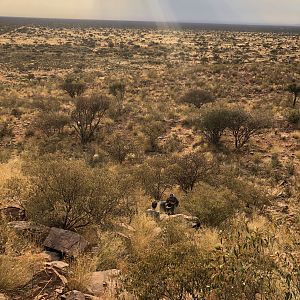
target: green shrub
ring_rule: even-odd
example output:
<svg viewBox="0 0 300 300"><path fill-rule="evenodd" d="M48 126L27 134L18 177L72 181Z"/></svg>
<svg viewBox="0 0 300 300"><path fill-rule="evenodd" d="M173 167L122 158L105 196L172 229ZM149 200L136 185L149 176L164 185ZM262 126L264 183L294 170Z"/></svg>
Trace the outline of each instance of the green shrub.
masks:
<svg viewBox="0 0 300 300"><path fill-rule="evenodd" d="M235 143L235 147L238 149L245 145L249 141L250 137L257 133L261 129L269 127L269 122L267 117L263 117L258 115L252 115L248 113L243 110L239 109L217 108L218 109L207 110L196 122L197 127L202 130L203 133L206 138L211 144L218 145L223 134L225 130L229 130L234 138Z"/></svg>
<svg viewBox="0 0 300 300"><path fill-rule="evenodd" d="M150 152L155 152L159 150L158 140L166 131L166 127L164 123L161 121L151 120L145 124L142 129L143 132L148 140L148 149L146 149Z"/></svg>
<svg viewBox="0 0 300 300"><path fill-rule="evenodd" d="M45 134L48 136L58 133L60 134L63 133L65 127L69 126L71 121L69 116L61 113L53 113L49 112L51 113L39 113L36 117L34 124L36 128L40 130Z"/></svg>
<svg viewBox="0 0 300 300"><path fill-rule="evenodd" d="M67 78L61 86L62 89L69 94L70 97L73 98L80 96L86 91L87 87L84 81L81 80L73 76L74 77L71 77Z"/></svg>
<svg viewBox="0 0 300 300"><path fill-rule="evenodd" d="M290 85L289 85L287 89L291 94L293 94L294 97L293 102L293 107L297 106L296 105L296 103L299 93L300 95L300 86L295 83L294 83Z"/></svg>
<svg viewBox="0 0 300 300"><path fill-rule="evenodd" d="M113 81L109 86L109 91L115 98L117 102L118 111L119 115L121 113L123 109L124 101L126 90L126 85L124 81Z"/></svg>
<svg viewBox="0 0 300 300"><path fill-rule="evenodd" d="M71 117L73 124L74 129L79 137L82 144L84 145L91 142L94 138L96 133L100 126L100 123L108 109L110 105L109 101L106 96L100 95L94 95L87 98L78 98L75 102L75 107L72 112Z"/></svg>
<svg viewBox="0 0 300 300"><path fill-rule="evenodd" d="M253 135L257 133L260 130L269 126L268 118L256 115L252 115L240 109L232 109L228 110L227 123L227 127L233 136L235 143L235 148L239 149L245 145Z"/></svg>
<svg viewBox="0 0 300 300"><path fill-rule="evenodd" d="M144 190L146 194L150 196L156 200L161 200L164 194L169 187L171 187L173 182L168 171L169 162L166 158L162 157L149 158L143 165L141 165L137 170L136 175Z"/></svg>
<svg viewBox="0 0 300 300"><path fill-rule="evenodd" d="M213 96L210 92L202 90L197 89L193 89L188 92L182 97L180 98L180 102L181 102L194 105L195 107L199 108L203 105L214 101L214 97Z"/></svg>
<svg viewBox="0 0 300 300"><path fill-rule="evenodd" d="M105 149L110 155L112 158L114 160L121 164L122 163L123 163L130 154L134 154L135 151L137 147L133 138L129 136L130 135L126 133L122 133L118 132L111 135L106 138Z"/></svg>
<svg viewBox="0 0 300 300"><path fill-rule="evenodd" d="M178 155L173 158L173 163L169 170L171 179L173 177L174 182L179 185L182 190L186 193L192 191L197 182L206 178L211 167L210 163L206 159L203 153L197 152L192 152L190 153L184 154L180 156Z"/></svg>
<svg viewBox="0 0 300 300"><path fill-rule="evenodd" d="M300 124L300 113L299 109L297 112L297 110L293 110L293 111L288 112L286 116L286 118L289 123L290 124L295 126Z"/></svg>
<svg viewBox="0 0 300 300"><path fill-rule="evenodd" d="M234 214L239 206L240 205L239 200L235 194L228 189L224 188L216 188L204 183L199 183L192 192L187 195L183 205L185 209L190 214L198 217L201 223L210 226L216 226L220 225Z"/></svg>
<svg viewBox="0 0 300 300"><path fill-rule="evenodd" d="M2 139L6 137L11 137L13 134L12 128L10 124L7 122L5 121L0 123L0 139Z"/></svg>
<svg viewBox="0 0 300 300"><path fill-rule="evenodd" d="M228 117L229 113L228 109L222 108L216 108L218 109L214 109L203 112L205 113L197 120L196 121L196 125L203 133L205 137L208 141L209 142L215 145L219 145L220 141L221 138L228 124Z"/></svg>
<svg viewBox="0 0 300 300"><path fill-rule="evenodd" d="M83 162L79 161L52 160L50 156L50 159L38 161L27 167L27 172L29 176L30 185L25 205L29 216L32 220L45 225L59 227L65 229L72 230L84 227L94 223L103 225L109 217L114 215L122 197L122 190L119 190L119 183L114 178L113 174L107 171L88 168Z"/></svg>

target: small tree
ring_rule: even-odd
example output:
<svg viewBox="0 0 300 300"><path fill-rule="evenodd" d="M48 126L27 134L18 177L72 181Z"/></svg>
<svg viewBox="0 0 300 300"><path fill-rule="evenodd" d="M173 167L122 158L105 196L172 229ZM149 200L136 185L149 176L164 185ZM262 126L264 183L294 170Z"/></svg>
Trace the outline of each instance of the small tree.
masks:
<svg viewBox="0 0 300 300"><path fill-rule="evenodd" d="M163 135L166 131L165 125L163 122L154 120L150 120L142 129L142 130L148 139L149 145L148 151L150 152L154 152L158 151L159 148L158 143L158 138Z"/></svg>
<svg viewBox="0 0 300 300"><path fill-rule="evenodd" d="M196 121L196 126L201 129L206 139L211 143L215 145L217 145L220 143L220 139L222 136L227 126L228 116L228 109L220 108L216 109L215 109L207 111L203 114L201 118Z"/></svg>
<svg viewBox="0 0 300 300"><path fill-rule="evenodd" d="M168 170L169 162L165 158L161 157L156 157L147 161L139 168L137 172L137 176L142 185L143 189L144 189L146 194L152 197L157 201L161 200L165 192L168 188L172 186L172 183L169 174Z"/></svg>
<svg viewBox="0 0 300 300"><path fill-rule="evenodd" d="M294 84L289 85L287 89L290 93L294 95L293 107L297 106L296 105L296 103L299 93L300 95L300 86L296 85L298 84L292 83Z"/></svg>
<svg viewBox="0 0 300 300"><path fill-rule="evenodd" d="M192 191L196 183L205 178L208 174L208 172L211 167L205 158L202 153L197 152L193 152L177 157L175 157L173 166L170 169L170 175L185 193Z"/></svg>
<svg viewBox="0 0 300 300"><path fill-rule="evenodd" d="M258 116L253 116L242 110L237 109L233 110L228 110L228 122L227 126L230 131L234 137L235 141L235 146L238 150L245 145L249 141L250 137L257 133L259 130L268 126L268 122L265 117L264 119Z"/></svg>
<svg viewBox="0 0 300 300"><path fill-rule="evenodd" d="M96 132L100 125L100 123L106 112L109 108L109 102L106 96L100 95L93 95L92 97L86 98L78 98L75 104L75 108L71 114L71 118L73 121L73 125L79 137L82 144L86 144L92 141Z"/></svg>
<svg viewBox="0 0 300 300"><path fill-rule="evenodd" d="M71 78L71 77L65 80L61 87L64 91L68 93L71 98L74 98L80 96L85 92L87 88L86 84L82 81L75 78Z"/></svg>
<svg viewBox="0 0 300 300"><path fill-rule="evenodd" d="M114 160L121 164L125 161L128 155L134 151L134 142L132 138L127 134L118 132L108 137L105 147L106 150Z"/></svg>
<svg viewBox="0 0 300 300"><path fill-rule="evenodd" d="M188 92L183 96L181 97L180 102L181 102L194 105L195 107L199 108L203 105L214 101L214 99L213 95L209 92L203 90L197 89L193 89Z"/></svg>
<svg viewBox="0 0 300 300"><path fill-rule="evenodd" d="M121 81L115 81L109 85L109 92L116 98L118 109L119 114L122 112L124 101L126 90L126 86L125 82Z"/></svg>

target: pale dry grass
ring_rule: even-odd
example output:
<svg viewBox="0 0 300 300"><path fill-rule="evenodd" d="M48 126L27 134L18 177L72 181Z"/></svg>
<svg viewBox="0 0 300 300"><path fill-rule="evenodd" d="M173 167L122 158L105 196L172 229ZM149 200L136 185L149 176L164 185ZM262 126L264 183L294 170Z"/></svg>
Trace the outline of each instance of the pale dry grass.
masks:
<svg viewBox="0 0 300 300"><path fill-rule="evenodd" d="M13 177L22 177L21 171L22 161L18 158L11 160L8 162L4 164L0 164L0 184Z"/></svg>
<svg viewBox="0 0 300 300"><path fill-rule="evenodd" d="M3 292L12 291L28 283L31 279L35 271L42 266L42 261L35 254L41 251L37 246L19 237L10 229L2 222L0 225L0 247L1 251L0 260L0 291L5 291Z"/></svg>
<svg viewBox="0 0 300 300"><path fill-rule="evenodd" d="M2 164L0 164L0 206L8 204L7 202L12 199L6 199L7 197L7 191L8 193L7 185L8 181L14 178L23 179L24 177L21 171L22 162L21 159L17 158L11 160L6 163Z"/></svg>
<svg viewBox="0 0 300 300"><path fill-rule="evenodd" d="M15 289L24 285L29 282L33 275L33 258L30 254L19 257L15 257L10 255L0 255L0 291L11 291Z"/></svg>
<svg viewBox="0 0 300 300"><path fill-rule="evenodd" d="M87 290L87 286L89 285L91 278L92 273L96 271L97 261L96 257L92 257L88 255L83 255L78 257L71 263L70 268L70 272L68 278L68 287L72 290L78 290L84 292L88 291Z"/></svg>
<svg viewBox="0 0 300 300"><path fill-rule="evenodd" d="M134 228L134 232L132 234L131 238L133 249L134 252L138 255L143 253L153 246L157 240L158 240L161 233L161 228L158 227L156 222L153 220L142 214L143 215L137 215L133 221L132 226Z"/></svg>
<svg viewBox="0 0 300 300"><path fill-rule="evenodd" d="M209 252L207 251L212 251L217 248L221 245L221 239L219 234L217 230L215 229L208 228L200 231L197 235L195 240L200 250L201 251L205 250L203 251Z"/></svg>

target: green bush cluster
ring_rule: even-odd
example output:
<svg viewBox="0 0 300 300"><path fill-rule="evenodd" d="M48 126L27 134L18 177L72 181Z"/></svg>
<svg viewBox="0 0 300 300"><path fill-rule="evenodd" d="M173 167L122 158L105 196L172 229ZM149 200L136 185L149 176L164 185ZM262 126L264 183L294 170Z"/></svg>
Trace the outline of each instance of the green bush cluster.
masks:
<svg viewBox="0 0 300 300"><path fill-rule="evenodd" d="M230 132L234 139L234 144L236 149L239 149L245 145L253 135L257 134L261 129L269 128L270 122L266 116L253 115L241 109L216 108L205 111L202 115L196 122L196 126L201 130L205 137L210 143L215 145L219 145L221 138L226 130Z"/></svg>

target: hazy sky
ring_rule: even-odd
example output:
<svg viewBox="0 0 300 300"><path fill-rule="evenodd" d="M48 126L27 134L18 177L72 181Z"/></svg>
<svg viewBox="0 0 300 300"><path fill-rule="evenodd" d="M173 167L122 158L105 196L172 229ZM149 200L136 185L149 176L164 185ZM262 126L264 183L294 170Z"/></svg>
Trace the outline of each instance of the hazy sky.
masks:
<svg viewBox="0 0 300 300"><path fill-rule="evenodd" d="M103 19L139 20L172 21L205 22L230 23L250 23L285 24L300 25L300 0L0 0L0 16L7 16L47 17L64 18Z"/></svg>

